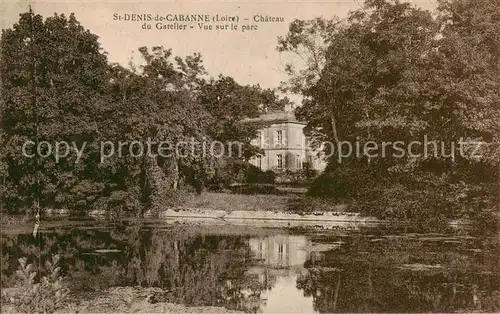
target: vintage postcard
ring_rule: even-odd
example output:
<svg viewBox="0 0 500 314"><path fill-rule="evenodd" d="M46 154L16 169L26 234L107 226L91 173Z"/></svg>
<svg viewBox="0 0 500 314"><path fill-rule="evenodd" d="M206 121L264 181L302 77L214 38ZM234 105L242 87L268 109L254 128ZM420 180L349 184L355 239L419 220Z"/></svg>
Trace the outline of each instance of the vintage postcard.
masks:
<svg viewBox="0 0 500 314"><path fill-rule="evenodd" d="M500 0L167 1L111 0L94 1L4 0L0 3L0 196L1 234L0 313L427 313L500 312Z"/></svg>

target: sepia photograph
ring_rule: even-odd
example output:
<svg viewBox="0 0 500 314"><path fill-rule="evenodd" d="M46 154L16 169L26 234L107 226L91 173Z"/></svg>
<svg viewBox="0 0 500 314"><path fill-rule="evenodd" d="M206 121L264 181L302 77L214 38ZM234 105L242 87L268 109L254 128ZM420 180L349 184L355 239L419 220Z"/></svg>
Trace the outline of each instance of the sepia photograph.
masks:
<svg viewBox="0 0 500 314"><path fill-rule="evenodd" d="M500 0L184 0L1 0L0 13L0 313L500 313Z"/></svg>

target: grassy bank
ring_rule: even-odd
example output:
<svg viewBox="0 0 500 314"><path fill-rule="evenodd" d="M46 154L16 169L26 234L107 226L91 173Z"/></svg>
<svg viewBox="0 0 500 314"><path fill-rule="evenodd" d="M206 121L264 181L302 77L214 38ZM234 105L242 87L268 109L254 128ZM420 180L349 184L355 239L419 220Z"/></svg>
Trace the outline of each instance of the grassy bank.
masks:
<svg viewBox="0 0 500 314"><path fill-rule="evenodd" d="M186 208L223 210L228 212L241 210L244 211L265 210L274 211L286 211L288 202L295 196L285 195L248 195L224 193L205 192L200 195L191 194L185 197L182 207Z"/></svg>
<svg viewBox="0 0 500 314"><path fill-rule="evenodd" d="M315 198L307 197L303 195L248 195L224 193L219 193L207 192L200 195L187 195L182 206L183 208L204 209L223 210L228 212L235 211L254 211L256 210L278 212L293 212L297 213L308 212L318 212L341 211L345 210L346 206L336 204L330 201Z"/></svg>
<svg viewBox="0 0 500 314"><path fill-rule="evenodd" d="M173 207L177 209L190 210L221 210L229 213L235 211L261 211L298 213L298 214L314 212L338 212L347 211L348 206L334 201L317 198L309 197L302 194L264 194L250 195L227 193L205 192L199 195L194 193L181 193L181 194ZM2 220L0 223L1 229L23 228L23 230L32 230L34 222L34 218L27 215L16 215L2 214ZM53 215L43 215L42 221L65 221L69 220L76 221L85 217L80 217ZM118 220L126 220L128 216L123 216ZM86 219L93 218L87 215Z"/></svg>

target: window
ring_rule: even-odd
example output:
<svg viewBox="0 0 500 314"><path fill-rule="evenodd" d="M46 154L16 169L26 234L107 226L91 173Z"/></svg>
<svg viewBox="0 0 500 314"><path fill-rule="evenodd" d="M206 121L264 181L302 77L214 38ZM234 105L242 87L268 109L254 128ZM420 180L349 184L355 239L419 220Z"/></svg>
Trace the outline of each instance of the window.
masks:
<svg viewBox="0 0 500 314"><path fill-rule="evenodd" d="M283 169L283 156L282 154L278 154L277 157L277 168L279 169Z"/></svg>
<svg viewBox="0 0 500 314"><path fill-rule="evenodd" d="M299 154L297 154L296 157L296 169L302 169L301 158Z"/></svg>
<svg viewBox="0 0 500 314"><path fill-rule="evenodd" d="M283 144L283 132L284 131L281 130L277 131L277 144L279 144L279 145Z"/></svg>
<svg viewBox="0 0 500 314"><path fill-rule="evenodd" d="M284 258L284 249L283 244L279 244L278 247L278 256L279 260L283 260Z"/></svg>

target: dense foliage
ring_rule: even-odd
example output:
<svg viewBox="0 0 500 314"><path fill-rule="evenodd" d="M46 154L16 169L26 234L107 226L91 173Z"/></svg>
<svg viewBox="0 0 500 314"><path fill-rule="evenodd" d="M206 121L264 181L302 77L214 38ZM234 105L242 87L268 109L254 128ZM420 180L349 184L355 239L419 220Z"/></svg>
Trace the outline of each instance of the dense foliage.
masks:
<svg viewBox="0 0 500 314"><path fill-rule="evenodd" d="M336 18L292 22L287 35L279 39L278 50L301 56L305 64L286 67L291 78L284 87L304 95L303 106L297 109L296 114L308 123L306 131L316 145L327 142L325 153L331 155L327 169L310 190L312 195L356 199L361 210L378 216L399 218L460 217L471 218L488 212L493 213L497 209L499 188L497 184L499 167L498 144L500 133L500 6L499 1L473 0L444 0L440 2L436 12L430 12L403 2L388 0L367 0L360 9L352 12L343 20ZM365 150L346 158L339 158L348 153L348 146L344 142L366 148L378 144L378 150ZM412 141L421 142L402 154L391 145L399 140L406 149ZM382 143L390 143L384 153L381 148ZM464 141L463 151L459 151L459 141ZM478 150L474 142L483 142Z"/></svg>
<svg viewBox="0 0 500 314"><path fill-rule="evenodd" d="M259 151L249 143L255 135L256 128L237 123L243 118L258 116L266 107L279 108L287 103L287 99L280 99L274 91L255 86L242 86L229 77L207 78L200 53L182 58L173 56L172 51L163 47L141 47L142 62L128 68L108 62L106 54L99 45L97 36L84 29L74 16L55 15L46 19L31 12L21 14L17 24L2 32L0 69L2 85L0 130L2 149L0 153L1 209L12 213L24 213L40 208L67 208L77 213L84 213L91 210L102 210L135 215L167 205L175 198L175 191L185 187L192 187L199 192L217 176L224 177L225 183L236 180L232 165L240 163ZM70 145L69 155L56 159L54 153L56 143L64 141ZM208 152L212 141L218 141L223 144ZM28 154L34 153L33 157L24 157L23 146L26 142ZM241 150L238 145L228 146L230 142L241 143ZM43 146L39 153L35 154L39 143ZM63 155L68 147L60 147ZM52 153L48 149L47 144L52 145Z"/></svg>

